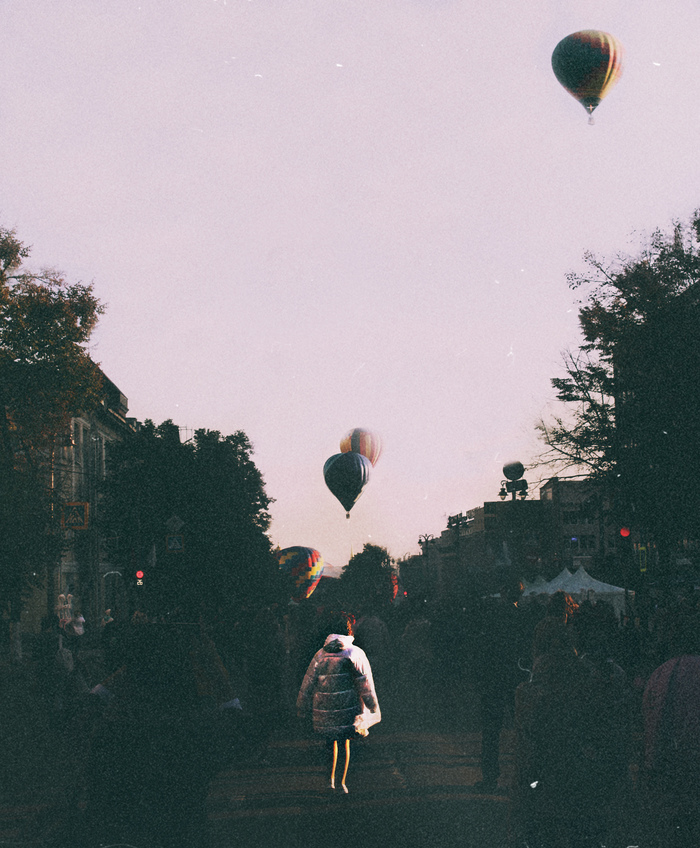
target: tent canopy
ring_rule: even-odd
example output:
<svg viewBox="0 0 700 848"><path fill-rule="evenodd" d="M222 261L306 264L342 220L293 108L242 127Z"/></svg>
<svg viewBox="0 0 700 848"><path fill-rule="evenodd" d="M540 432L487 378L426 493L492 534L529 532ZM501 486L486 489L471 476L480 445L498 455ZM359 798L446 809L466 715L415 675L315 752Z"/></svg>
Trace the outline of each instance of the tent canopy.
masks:
<svg viewBox="0 0 700 848"><path fill-rule="evenodd" d="M550 581L537 580L525 588L523 594L532 597L539 594L554 595L558 590L570 595L578 604L587 599L593 602L602 601L612 605L618 618L624 613L626 604L626 594L633 596L633 592L627 593L625 589L598 580L590 576L582 565L573 574L566 568Z"/></svg>
<svg viewBox="0 0 700 848"><path fill-rule="evenodd" d="M535 595L542 593L547 593L547 588L549 583L542 575L538 575L532 583L528 583L527 581L523 581L523 591L522 593L524 596Z"/></svg>

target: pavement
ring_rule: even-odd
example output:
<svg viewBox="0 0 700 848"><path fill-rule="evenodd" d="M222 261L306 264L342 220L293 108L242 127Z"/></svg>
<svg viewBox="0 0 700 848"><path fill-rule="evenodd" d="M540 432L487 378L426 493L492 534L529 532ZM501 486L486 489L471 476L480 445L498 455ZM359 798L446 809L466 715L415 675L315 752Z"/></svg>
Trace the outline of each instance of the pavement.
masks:
<svg viewBox="0 0 700 848"><path fill-rule="evenodd" d="M382 733L375 727L366 741L353 742L347 782L349 793L329 789L328 756L321 743L304 739L280 739L270 743L265 763L221 772L212 784L207 801L211 846L259 845L314 848L348 841L357 846L484 846L506 846L508 842L508 786L512 769L512 734L504 733L501 756L503 770L500 794L480 795L473 790L480 777L479 759L480 737L477 733L392 732Z"/></svg>
<svg viewBox="0 0 700 848"><path fill-rule="evenodd" d="M228 848L232 846L278 848L317 848L343 844L362 846L454 846L489 848L508 845L508 793L490 796L474 794L470 789L480 775L478 764L478 736L456 738L431 734L391 735L361 751L353 750L347 783L350 794L329 790L325 752L311 741L295 740L272 742L266 762L221 772L211 784L207 804L208 832L205 844L214 848ZM0 806L0 846L40 848L56 810L54 803L38 801ZM80 834L76 834L75 845L80 844Z"/></svg>

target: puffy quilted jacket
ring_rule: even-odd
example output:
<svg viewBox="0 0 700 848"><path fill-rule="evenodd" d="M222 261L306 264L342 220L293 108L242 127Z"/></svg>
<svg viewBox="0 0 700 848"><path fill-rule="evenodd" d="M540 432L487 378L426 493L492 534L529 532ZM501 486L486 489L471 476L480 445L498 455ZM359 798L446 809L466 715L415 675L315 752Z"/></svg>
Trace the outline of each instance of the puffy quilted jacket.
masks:
<svg viewBox="0 0 700 848"><path fill-rule="evenodd" d="M301 718L312 710L314 731L329 738L343 738L352 736L355 716L363 712L363 707L375 714L379 709L370 664L364 651L353 644L353 636L331 634L326 638L323 648L316 653L310 662L297 698L297 712Z"/></svg>

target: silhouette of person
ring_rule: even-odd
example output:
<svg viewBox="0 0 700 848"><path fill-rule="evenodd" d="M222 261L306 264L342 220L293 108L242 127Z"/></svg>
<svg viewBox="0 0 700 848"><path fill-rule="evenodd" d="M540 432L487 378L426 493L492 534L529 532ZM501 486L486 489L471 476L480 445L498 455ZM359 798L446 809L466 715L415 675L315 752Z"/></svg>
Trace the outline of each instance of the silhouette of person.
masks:
<svg viewBox="0 0 700 848"><path fill-rule="evenodd" d="M348 793L346 782L350 757L350 741L358 735L365 735L371 725L378 722L381 717L369 661L364 651L354 645L352 618L345 613L338 613L329 619L327 627L329 631L323 646L313 657L304 676L297 700L297 714L303 720L311 711L314 731L328 740L332 754L330 788L335 790L335 774L338 761L339 741L343 741L345 757L341 781L341 787L344 793Z"/></svg>
<svg viewBox="0 0 700 848"><path fill-rule="evenodd" d="M660 844L671 844L689 848L700 845L700 805L698 801L698 785L700 781L700 613L689 604L681 604L672 614L667 637L667 652L671 656L650 675L643 696L645 750L643 776L649 830Z"/></svg>
<svg viewBox="0 0 700 848"><path fill-rule="evenodd" d="M512 707L515 689L524 676L517 666L524 649L517 604L520 593L519 587L505 587L496 601L488 604L482 612L482 626L477 641L479 669L478 674L482 688L480 708L482 729L481 760L482 779L473 787L476 792L492 793L497 792L500 773L499 754L500 735L507 709Z"/></svg>
<svg viewBox="0 0 700 848"><path fill-rule="evenodd" d="M209 783L217 769L224 735L220 718L234 698L226 672L211 641L201 631L198 623L157 623L140 621L131 625L125 651L125 664L94 690L107 705L96 728L84 778L86 798L86 836L114 842L134 840L170 848L192 848L203 844L206 827L205 803Z"/></svg>

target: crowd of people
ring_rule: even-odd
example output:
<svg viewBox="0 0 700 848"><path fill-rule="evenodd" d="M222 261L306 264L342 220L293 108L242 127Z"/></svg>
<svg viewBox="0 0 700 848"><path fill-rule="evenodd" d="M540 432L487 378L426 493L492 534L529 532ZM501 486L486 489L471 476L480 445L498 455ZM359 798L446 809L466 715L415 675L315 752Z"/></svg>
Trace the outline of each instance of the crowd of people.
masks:
<svg viewBox="0 0 700 848"><path fill-rule="evenodd" d="M311 603L192 611L170 610L165 615L109 610L96 626L92 642L102 646L104 675L97 686L80 671L79 648L87 628L84 620L59 622L60 646L55 649L56 622L48 624L44 668L50 705L58 713L73 713L89 741L77 784L82 828L96 839L130 837L156 846L196 846L205 838L205 799L211 778L229 762L266 760L271 737L312 729L327 740L331 787L335 787L339 751L344 752L337 786L346 793L350 743L381 718L391 725L459 722L459 715L446 715L468 691L478 701L481 736L481 778L474 792L510 794L514 845L563 848L612 844L619 808L633 793L643 793L653 846L700 845L696 789L700 768L700 612L692 590L682 600L647 602L621 622L605 603L576 605L563 593L524 604L517 589L505 589L497 596L437 604L368 605L342 615ZM515 778L506 786L499 771L499 740L504 726L515 729ZM340 717L324 724L330 704Z"/></svg>

